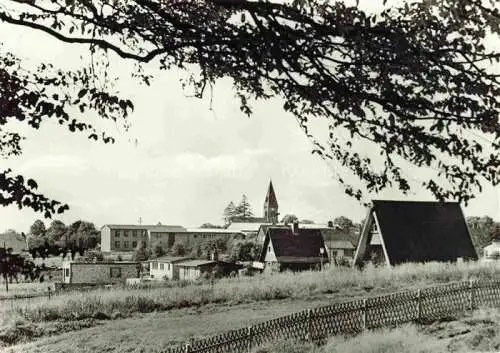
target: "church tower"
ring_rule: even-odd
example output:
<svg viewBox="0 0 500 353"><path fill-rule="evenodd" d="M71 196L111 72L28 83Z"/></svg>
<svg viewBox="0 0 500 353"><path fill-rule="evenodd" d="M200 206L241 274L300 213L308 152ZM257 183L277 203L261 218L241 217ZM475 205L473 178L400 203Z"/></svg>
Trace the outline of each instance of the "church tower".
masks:
<svg viewBox="0 0 500 353"><path fill-rule="evenodd" d="M278 204L273 185L271 180L270 182L264 204L264 218L265 222L274 224L278 223L278 214L279 216L278 208Z"/></svg>

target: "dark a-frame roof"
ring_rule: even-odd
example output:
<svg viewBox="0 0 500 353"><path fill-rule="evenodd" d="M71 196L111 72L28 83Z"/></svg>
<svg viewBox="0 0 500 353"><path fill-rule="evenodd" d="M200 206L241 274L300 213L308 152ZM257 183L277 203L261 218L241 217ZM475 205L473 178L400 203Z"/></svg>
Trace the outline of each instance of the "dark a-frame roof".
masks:
<svg viewBox="0 0 500 353"><path fill-rule="evenodd" d="M272 242L273 247L278 263L289 262L320 263L322 256L325 261L329 260L326 251L321 255L321 248L325 249L324 241L320 230L316 229L299 229L298 234L294 234L292 230L288 227L270 227L267 231L265 241L261 252L260 261L263 262L270 242Z"/></svg>
<svg viewBox="0 0 500 353"><path fill-rule="evenodd" d="M376 218L384 246L391 265L395 265L407 262L423 262L438 261L442 262L455 261L459 258L477 260L477 255L472 242L460 205L454 202L418 202L373 200L372 213Z"/></svg>

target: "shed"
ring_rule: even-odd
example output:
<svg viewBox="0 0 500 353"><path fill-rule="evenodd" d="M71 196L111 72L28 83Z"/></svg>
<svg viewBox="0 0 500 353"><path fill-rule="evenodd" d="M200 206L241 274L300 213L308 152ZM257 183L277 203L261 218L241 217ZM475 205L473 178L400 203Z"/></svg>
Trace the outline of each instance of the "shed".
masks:
<svg viewBox="0 0 500 353"><path fill-rule="evenodd" d="M65 261L62 265L62 282L66 284L112 284L125 283L126 278L134 278L139 277L141 263L135 262L99 262L93 263L87 262Z"/></svg>
<svg viewBox="0 0 500 353"><path fill-rule="evenodd" d="M178 268L179 279L182 280L192 281L196 280L200 278L205 274L213 271L217 265L217 261L205 260L188 260L186 261L178 262L174 265Z"/></svg>
<svg viewBox="0 0 500 353"><path fill-rule="evenodd" d="M379 262L390 266L408 262L454 262L458 260L477 260L477 255L472 242L460 205L455 202L398 201L380 200L374 200L370 209L362 230L354 260L354 265L361 265L367 261Z"/></svg>

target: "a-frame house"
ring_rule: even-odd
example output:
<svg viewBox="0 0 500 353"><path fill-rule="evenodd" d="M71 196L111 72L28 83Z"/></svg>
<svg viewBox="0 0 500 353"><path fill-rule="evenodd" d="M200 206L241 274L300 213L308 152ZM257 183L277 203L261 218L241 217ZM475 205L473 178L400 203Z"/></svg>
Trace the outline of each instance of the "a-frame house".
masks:
<svg viewBox="0 0 500 353"><path fill-rule="evenodd" d="M460 205L455 202L421 202L374 200L365 220L359 240L353 263L356 267L370 261L389 266L393 266L407 262L454 262L460 260L477 260L477 254L474 248Z"/></svg>

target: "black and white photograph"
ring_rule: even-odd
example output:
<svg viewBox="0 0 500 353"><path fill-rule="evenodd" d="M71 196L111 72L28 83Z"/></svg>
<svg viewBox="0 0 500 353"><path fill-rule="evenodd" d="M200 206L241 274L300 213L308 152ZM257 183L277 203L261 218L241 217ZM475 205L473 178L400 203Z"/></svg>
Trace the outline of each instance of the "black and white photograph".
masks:
<svg viewBox="0 0 500 353"><path fill-rule="evenodd" d="M500 0L0 0L0 353L473 353L500 352Z"/></svg>

